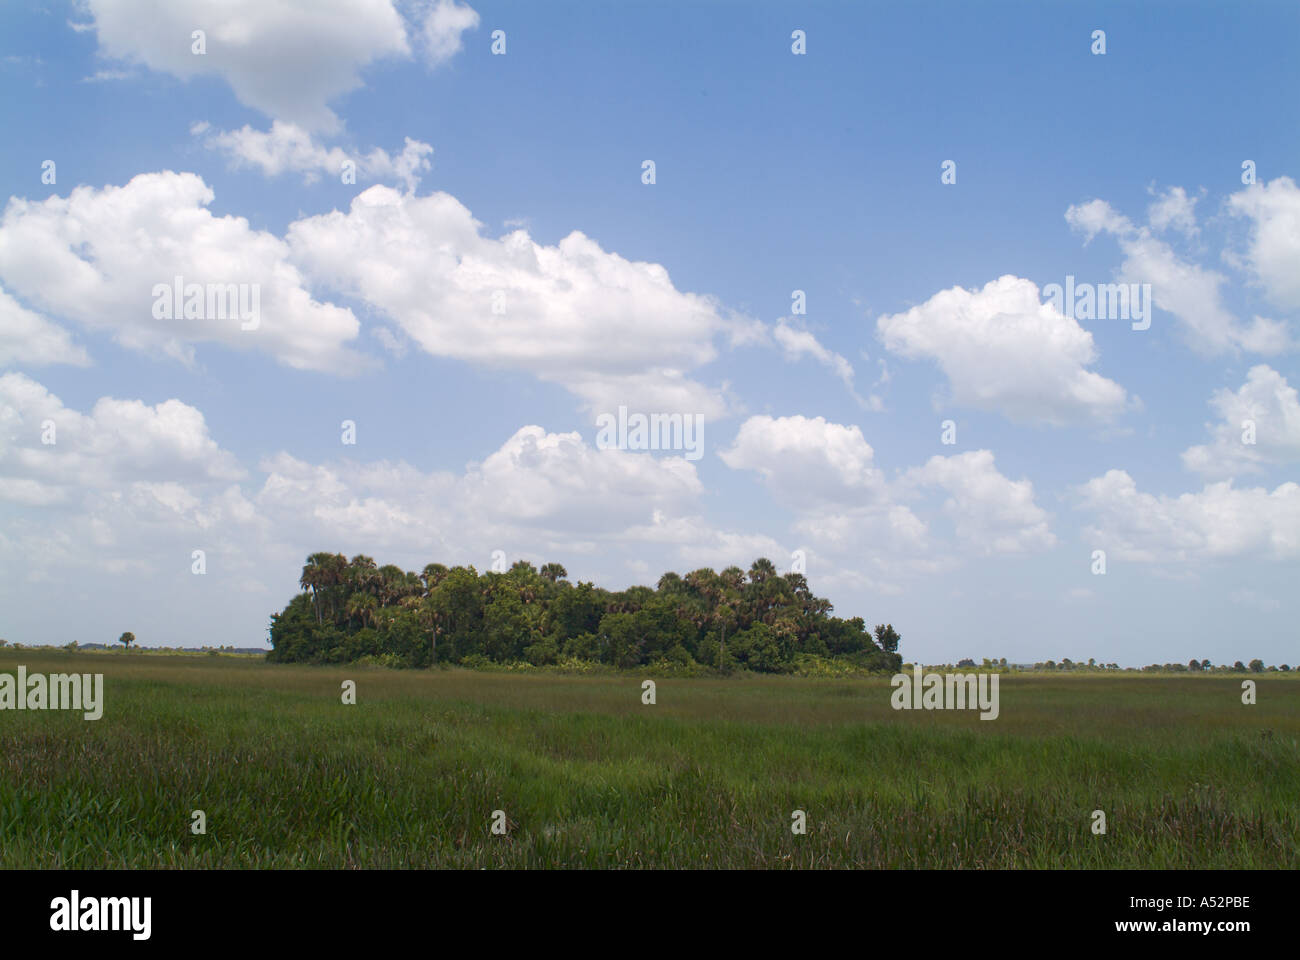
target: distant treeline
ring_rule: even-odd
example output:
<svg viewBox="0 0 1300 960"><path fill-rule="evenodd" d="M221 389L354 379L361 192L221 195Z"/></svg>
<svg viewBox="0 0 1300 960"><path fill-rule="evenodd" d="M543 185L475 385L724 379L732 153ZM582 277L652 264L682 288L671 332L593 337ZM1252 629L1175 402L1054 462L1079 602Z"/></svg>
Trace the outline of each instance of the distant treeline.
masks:
<svg viewBox="0 0 1300 960"><path fill-rule="evenodd" d="M505 572L478 573L473 566L430 564L418 575L393 565L378 566L371 557L316 552L309 557L299 580L304 590L271 619L269 661L335 663L364 660L395 666L527 662L537 666L575 660L626 668L661 662L764 672L787 672L804 655L844 660L866 669L893 672L900 668L899 635L891 625L877 625L873 635L862 619L831 617L832 603L814 595L802 573L779 574L769 559L756 559L747 574L735 565L718 572L703 567L684 576L665 572L654 589L640 585L618 592L595 587L591 582L570 583L563 565L548 562L539 569L521 560Z"/></svg>
<svg viewBox="0 0 1300 960"><path fill-rule="evenodd" d="M167 653L202 653L252 655L265 655L268 651L259 647L236 647L232 645L223 645L216 647L207 646L195 647L176 647L168 646L141 648L137 647L131 648L136 652L144 651L152 654ZM63 646L64 650L85 652L106 651L121 651L121 644L93 643L79 643L75 641Z"/></svg>
<svg viewBox="0 0 1300 960"><path fill-rule="evenodd" d="M1115 663L1102 663L1090 658L1085 662L1063 658L1059 663L1051 660L1029 664L1009 664L1006 658L997 659L984 658L978 669L988 670L1089 672L1094 671L1163 672L1175 673L1196 672L1212 673L1279 672L1289 672L1293 669L1285 662L1279 666L1265 665L1261 659L1253 659L1246 664L1239 660L1230 665L1215 665L1209 659L1199 660L1192 658L1187 664L1177 663L1152 664L1141 667L1121 667ZM958 661L955 668L976 668L975 660L969 658Z"/></svg>

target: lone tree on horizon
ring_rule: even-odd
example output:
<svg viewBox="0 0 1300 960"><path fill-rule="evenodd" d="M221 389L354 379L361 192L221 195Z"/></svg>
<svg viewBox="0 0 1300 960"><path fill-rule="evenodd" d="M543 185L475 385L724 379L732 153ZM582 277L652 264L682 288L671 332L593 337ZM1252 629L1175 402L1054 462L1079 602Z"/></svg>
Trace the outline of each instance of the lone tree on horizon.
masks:
<svg viewBox="0 0 1300 960"><path fill-rule="evenodd" d="M117 639L129 650L131 644L136 640L135 636L131 631L125 632Z"/></svg>

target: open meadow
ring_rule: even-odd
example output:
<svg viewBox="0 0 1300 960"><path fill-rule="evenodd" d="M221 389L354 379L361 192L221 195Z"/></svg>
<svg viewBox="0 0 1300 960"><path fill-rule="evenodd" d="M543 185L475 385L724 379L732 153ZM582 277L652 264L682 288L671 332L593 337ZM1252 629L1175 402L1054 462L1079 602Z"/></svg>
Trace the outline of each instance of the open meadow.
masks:
<svg viewBox="0 0 1300 960"><path fill-rule="evenodd" d="M822 679L742 675L715 679L659 677L655 705L642 704L642 674L579 675L276 665L247 657L0 651L0 672L105 674L103 718L88 722L76 711L0 711L0 868L286 867L290 868L749 867L912 868L1292 868L1300 866L1300 683L1290 675L1256 675L1258 704L1242 705L1240 676L1002 676L998 719L982 722L976 712L892 710L888 678ZM343 681L356 681L356 705L340 702ZM806 810L807 834L791 832L794 810ZM205 811L207 833L190 832L194 810ZM496 810L506 813L506 835L489 830ZM1106 813L1106 834L1092 832L1094 809Z"/></svg>

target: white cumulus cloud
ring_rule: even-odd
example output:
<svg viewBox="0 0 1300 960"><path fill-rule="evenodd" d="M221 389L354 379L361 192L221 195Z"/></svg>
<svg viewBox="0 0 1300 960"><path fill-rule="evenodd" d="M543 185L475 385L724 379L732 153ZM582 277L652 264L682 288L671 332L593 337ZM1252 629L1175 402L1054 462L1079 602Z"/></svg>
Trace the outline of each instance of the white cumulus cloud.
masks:
<svg viewBox="0 0 1300 960"><path fill-rule="evenodd" d="M1252 229L1247 261L1256 278L1263 286L1270 299L1284 308L1300 310L1300 188L1290 177L1280 177L1264 185L1255 185L1228 197L1228 207L1231 212L1250 219Z"/></svg>
<svg viewBox="0 0 1300 960"><path fill-rule="evenodd" d="M213 215L207 208L214 198L212 190L195 174L164 172L137 175L123 187L76 187L67 197L53 196L41 202L12 197L0 222L0 281L47 314L111 333L120 344L135 349L162 352L188 362L193 359L193 344L209 342L232 348L265 351L289 367L348 373L364 367L366 360L345 346L359 334L360 324L349 310L313 299L299 270L288 261L289 248L278 236L252 229L246 218ZM206 316L202 319L185 319L175 304L170 317L155 315L157 285L172 285L179 275L184 283L216 288L244 285L250 303L256 290L260 317L255 329L247 329L239 317Z"/></svg>
<svg viewBox="0 0 1300 960"><path fill-rule="evenodd" d="M1148 219L1153 231L1162 232L1171 228L1187 236L1194 236L1198 231L1195 216L1195 205L1199 198L1188 196L1184 188L1178 186L1169 188L1157 195L1157 199L1148 208Z"/></svg>
<svg viewBox="0 0 1300 960"><path fill-rule="evenodd" d="M1119 270L1119 280L1124 283L1150 284L1154 305L1177 318L1191 347L1206 356L1242 350L1268 355L1284 352L1293 346L1286 323L1255 315L1249 325L1238 319L1224 303L1222 289L1227 280L1224 275L1189 262L1178 256L1168 244L1154 235L1150 227L1138 227L1103 200L1096 199L1083 204L1070 206L1066 213L1066 221L1089 241L1102 232L1114 236L1125 258ZM1163 216L1157 206L1156 215Z"/></svg>
<svg viewBox="0 0 1300 960"><path fill-rule="evenodd" d="M906 471L901 482L922 488L937 487L946 494L943 510L953 525L957 538L976 553L1001 554L1031 552L1054 547L1057 541L1050 529L1048 514L1035 503L1032 483L1025 479L1013 481L998 471L991 450L977 450L946 457L935 455L925 465Z"/></svg>
<svg viewBox="0 0 1300 960"><path fill-rule="evenodd" d="M478 13L468 6L451 0L437 0L424 15L421 30L421 39L425 57L431 65L435 66L446 62L462 49L463 33L478 27L480 20Z"/></svg>
<svg viewBox="0 0 1300 960"><path fill-rule="evenodd" d="M1056 545L1046 514L1035 502L1032 484L1028 480L1012 481L997 470L992 452L984 450L931 458L926 464L903 472L891 482L874 463L874 452L859 428L801 416L773 418L762 414L744 421L732 445L719 455L730 468L756 471L783 506L795 513L794 529L819 553L842 558L853 554L853 568L883 575L902 569L933 571L948 568L955 562L953 544L946 544L906 501L919 499L933 489L947 495L940 510L952 524L958 546L966 552L988 555L1037 551Z"/></svg>
<svg viewBox="0 0 1300 960"><path fill-rule="evenodd" d="M295 261L319 281L378 308L428 353L494 367L527 371L540 379L563 385L599 413L626 404L630 409L722 415L729 406L721 388L707 388L689 378L690 371L716 358L715 336L735 333L740 325L710 297L677 290L662 264L626 260L576 230L553 246L538 244L522 229L491 239L460 201L444 192L414 197L377 185L355 197L348 212L337 211L293 222L287 234Z"/></svg>
<svg viewBox="0 0 1300 960"><path fill-rule="evenodd" d="M20 373L0 375L0 499L12 498L31 503L62 503L84 489L107 489L126 482L137 481L158 484L239 480L245 473L234 457L210 437L202 412L174 398L151 406L137 399L100 398L88 415L69 408L38 382Z"/></svg>
<svg viewBox="0 0 1300 960"><path fill-rule="evenodd" d="M340 179L346 164L351 163L359 179L390 180L401 183L408 192L416 190L422 173L431 167L432 145L407 137L402 152L393 155L378 147L363 155L350 153L339 147L326 148L303 127L283 121L275 121L269 131L259 131L247 125L235 131L210 131L206 123L196 124L190 132L202 137L205 145L226 155L235 167L254 167L270 178L289 172L302 174L305 183L313 183L323 177Z"/></svg>
<svg viewBox="0 0 1300 960"><path fill-rule="evenodd" d="M276 119L287 120L312 130L334 132L341 124L328 103L361 85L360 70L371 62L386 57L408 58L411 54L406 23L391 0L313 0L309 4L280 0L82 0L102 54L109 59L138 64L186 80L202 76L217 76L227 84L241 102ZM198 29L205 32L205 53L195 54L192 33Z"/></svg>
<svg viewBox="0 0 1300 960"><path fill-rule="evenodd" d="M1222 389L1215 392L1209 403L1220 415L1220 421L1208 426L1212 436L1211 443L1191 447L1181 455L1186 468L1211 476L1221 478L1258 471L1268 465L1300 462L1300 397L1284 376L1267 365L1258 365L1250 369L1245 383L1236 391Z"/></svg>
<svg viewBox="0 0 1300 960"><path fill-rule="evenodd" d="M1264 488L1234 488L1231 480L1207 484L1202 491L1173 496L1143 493L1126 471L1113 469L1079 487L1081 509L1092 511L1094 519L1084 530L1092 545L1120 559L1135 562L1162 563L1212 560L1250 556L1286 561L1300 557L1300 483L1283 483L1271 492Z"/></svg>
<svg viewBox="0 0 1300 960"><path fill-rule="evenodd" d="M833 423L822 417L808 418L799 415L776 418L760 414L749 418L741 425L732 444L719 453L721 458L731 469L756 471L774 493L790 503L812 498L833 502L855 502L885 496L885 477L873 463L874 453L858 426Z"/></svg>
<svg viewBox="0 0 1300 960"><path fill-rule="evenodd" d="M976 291L956 287L939 292L924 303L902 313L881 316L876 325L886 348L906 358L934 360L948 379L954 404L999 412L1013 421L1058 425L1073 422L1111 420L1124 410L1128 398L1123 387L1088 368L1098 359L1092 335L1049 303L1043 303L1033 281L1006 275Z"/></svg>
<svg viewBox="0 0 1300 960"><path fill-rule="evenodd" d="M83 366L90 364L90 359L84 349L75 344L67 331L38 314L26 309L0 287L0 367L21 364L36 366L59 363Z"/></svg>

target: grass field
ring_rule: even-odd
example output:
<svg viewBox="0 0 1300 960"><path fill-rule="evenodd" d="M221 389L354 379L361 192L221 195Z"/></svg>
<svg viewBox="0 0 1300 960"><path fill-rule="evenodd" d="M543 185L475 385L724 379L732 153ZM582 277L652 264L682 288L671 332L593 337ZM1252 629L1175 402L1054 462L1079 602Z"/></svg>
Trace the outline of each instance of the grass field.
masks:
<svg viewBox="0 0 1300 960"><path fill-rule="evenodd" d="M1300 682L1285 675L1257 675L1258 705L1241 704L1241 678L1178 676L1003 676L999 719L981 722L975 712L891 710L888 679L819 680L786 678L660 679L655 706L641 704L641 676L574 676L276 666L248 658L85 654L0 650L0 671L104 673L104 718L87 723L78 712L0 711L0 867L79 868L153 867L442 867L1227 868L1300 866ZM191 810L207 814L207 835L191 834ZM791 812L807 811L807 835L791 833ZM357 705L341 704L340 685L356 680ZM509 818L506 836L490 833L492 810ZM1105 811L1107 834L1093 835L1091 813Z"/></svg>

